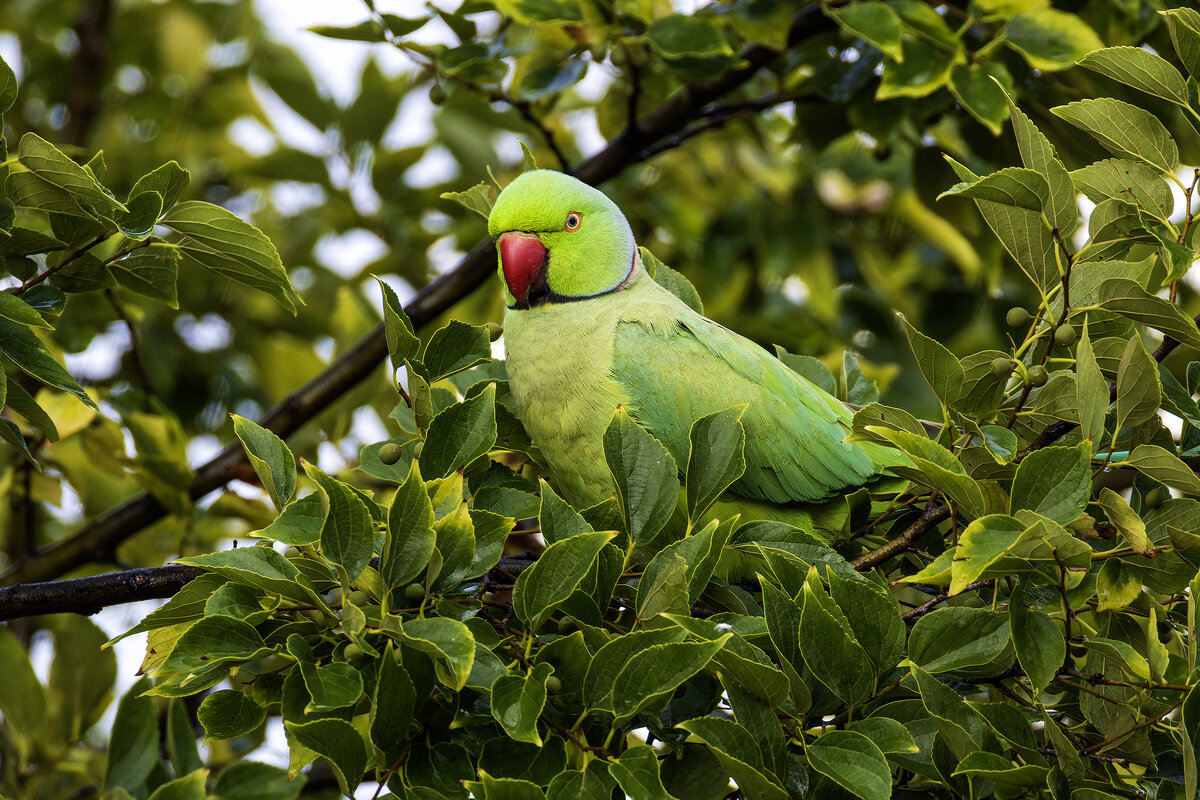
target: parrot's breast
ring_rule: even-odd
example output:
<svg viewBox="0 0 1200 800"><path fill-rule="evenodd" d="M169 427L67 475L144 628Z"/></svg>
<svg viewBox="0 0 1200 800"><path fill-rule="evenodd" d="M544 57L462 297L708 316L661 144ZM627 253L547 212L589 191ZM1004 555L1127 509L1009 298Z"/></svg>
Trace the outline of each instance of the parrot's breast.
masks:
<svg viewBox="0 0 1200 800"><path fill-rule="evenodd" d="M615 333L627 292L616 292L582 301L543 305L530 309L508 309L503 325L508 377L519 417L547 460L567 501L580 508L593 505L613 495L614 487L603 454L602 437L619 403L626 402L621 387L610 377Z"/></svg>

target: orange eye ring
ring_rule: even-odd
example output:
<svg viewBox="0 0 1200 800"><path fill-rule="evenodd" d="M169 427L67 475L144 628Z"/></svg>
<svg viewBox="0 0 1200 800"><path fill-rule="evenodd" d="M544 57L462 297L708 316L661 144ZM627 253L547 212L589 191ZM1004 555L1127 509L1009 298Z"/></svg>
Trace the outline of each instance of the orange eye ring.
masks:
<svg viewBox="0 0 1200 800"><path fill-rule="evenodd" d="M583 218L581 212L573 211L567 214L564 226L564 230L568 232L574 232L579 230L582 226Z"/></svg>

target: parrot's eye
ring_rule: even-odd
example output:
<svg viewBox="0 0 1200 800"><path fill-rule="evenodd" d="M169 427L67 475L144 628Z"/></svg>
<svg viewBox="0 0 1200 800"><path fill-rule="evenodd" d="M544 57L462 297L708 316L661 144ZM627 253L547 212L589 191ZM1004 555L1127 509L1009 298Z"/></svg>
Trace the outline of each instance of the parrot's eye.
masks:
<svg viewBox="0 0 1200 800"><path fill-rule="evenodd" d="M564 228L566 232L574 232L580 229L582 222L582 215L580 212L572 211L566 217Z"/></svg>

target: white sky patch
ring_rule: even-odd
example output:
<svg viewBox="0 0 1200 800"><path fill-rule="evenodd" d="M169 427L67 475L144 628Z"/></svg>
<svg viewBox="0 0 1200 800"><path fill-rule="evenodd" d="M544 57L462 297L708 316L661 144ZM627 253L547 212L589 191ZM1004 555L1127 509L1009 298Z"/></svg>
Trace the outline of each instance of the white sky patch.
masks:
<svg viewBox="0 0 1200 800"><path fill-rule="evenodd" d="M791 302L798 305L804 304L809 296L809 289L805 282L798 276L793 275L784 280L780 289L782 294Z"/></svg>
<svg viewBox="0 0 1200 800"><path fill-rule="evenodd" d="M281 141L291 148L322 157L327 149L325 134L312 125L283 101L260 80L251 79L250 84L251 90L256 100L270 119Z"/></svg>
<svg viewBox="0 0 1200 800"><path fill-rule="evenodd" d="M434 137L433 116L434 107L426 93L418 89L410 92L405 96L398 107L397 114L383 135L382 142L385 147L393 149L422 145Z"/></svg>
<svg viewBox="0 0 1200 800"><path fill-rule="evenodd" d="M228 130L230 138L240 147L248 153L254 156L261 157L273 152L278 146L277 138L273 132L256 119L248 116L243 116L230 123Z"/></svg>
<svg viewBox="0 0 1200 800"><path fill-rule="evenodd" d="M450 181L458 174L459 168L457 162L449 151L441 145L433 145L426 150L421 159L406 171L404 175L405 182L414 188L427 188Z"/></svg>
<svg viewBox="0 0 1200 800"><path fill-rule="evenodd" d="M1072 243L1076 251L1080 250L1086 244L1090 237L1088 227L1090 217L1097 204L1091 202L1085 195L1078 194L1076 198L1079 206L1081 217L1081 223L1076 229L1072 237Z"/></svg>
<svg viewBox="0 0 1200 800"><path fill-rule="evenodd" d="M187 459L190 466L196 468L213 458L223 447L221 440L213 434L204 434L192 438L187 445Z"/></svg>
<svg viewBox="0 0 1200 800"><path fill-rule="evenodd" d="M295 216L324 203L327 198L324 189L316 184L293 181L282 181L275 184L271 190L271 200L276 209L285 216ZM292 282L298 291L303 289L297 284L296 273L300 270L295 270L292 274Z"/></svg>
<svg viewBox="0 0 1200 800"><path fill-rule="evenodd" d="M436 240L427 250L427 259L430 266L435 273L439 275L449 271L462 259L465 254L456 248L451 237L447 236Z"/></svg>
<svg viewBox="0 0 1200 800"><path fill-rule="evenodd" d="M403 278L394 274L386 274L377 276L394 291L402 306L406 304L416 295L416 290ZM383 300L382 291L375 281L363 283L363 291L369 303L375 308L383 309Z"/></svg>
<svg viewBox="0 0 1200 800"><path fill-rule="evenodd" d="M17 35L13 33L0 33L0 55L13 71L19 85L23 77L22 49Z"/></svg>
<svg viewBox="0 0 1200 800"><path fill-rule="evenodd" d="M209 352L225 348L232 340L232 330L230 324L222 317L214 313L209 313L199 318L185 314L175 320L175 329L190 348L198 352Z"/></svg>
<svg viewBox="0 0 1200 800"><path fill-rule="evenodd" d="M386 244L375 234L364 229L353 229L341 234L327 234L316 244L315 253L318 260L343 278L351 278L357 276L365 266L381 257L387 250Z"/></svg>
<svg viewBox="0 0 1200 800"><path fill-rule="evenodd" d="M106 380L116 374L120 365L120 359L130 348L129 334L124 322L114 321L107 326L105 331L94 336L87 349L79 353L64 353L65 365L70 373L84 382L94 382Z"/></svg>

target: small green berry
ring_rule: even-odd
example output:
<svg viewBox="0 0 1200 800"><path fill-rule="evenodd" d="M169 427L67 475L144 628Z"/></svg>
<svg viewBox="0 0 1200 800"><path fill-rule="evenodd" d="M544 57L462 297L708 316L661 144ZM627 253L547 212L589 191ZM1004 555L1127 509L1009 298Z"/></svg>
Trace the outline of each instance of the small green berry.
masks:
<svg viewBox="0 0 1200 800"><path fill-rule="evenodd" d="M394 465L399 461L403 453L402 447L394 443L386 443L378 450L378 457L381 462L386 465Z"/></svg>
<svg viewBox="0 0 1200 800"><path fill-rule="evenodd" d="M577 626L574 620L569 617L562 617L558 623L558 632L562 635L567 635L577 630Z"/></svg>
<svg viewBox="0 0 1200 800"><path fill-rule="evenodd" d="M409 585L405 588L404 595L407 601L411 603L419 603L425 599L426 593L424 586L418 583L414 583Z"/></svg>
<svg viewBox="0 0 1200 800"><path fill-rule="evenodd" d="M991 363L991 372L993 376L999 379L1007 378L1013 372L1013 365L1011 359L1004 357L997 357Z"/></svg>
<svg viewBox="0 0 1200 800"><path fill-rule="evenodd" d="M438 84L434 83L430 90L429 95L430 102L439 106L445 103L447 98L447 95L444 89Z"/></svg>
<svg viewBox="0 0 1200 800"><path fill-rule="evenodd" d="M1028 369L1028 379L1030 384L1036 387L1044 386L1048 379L1048 373L1045 367L1040 365L1036 365Z"/></svg>
<svg viewBox="0 0 1200 800"><path fill-rule="evenodd" d="M547 693L556 694L562 692L562 684L560 679L552 675L547 679L546 686Z"/></svg>
<svg viewBox="0 0 1200 800"><path fill-rule="evenodd" d="M1006 318L1007 324L1011 327L1021 327L1026 325L1031 321L1031 316L1025 308L1021 307L1013 307L1007 313Z"/></svg>
<svg viewBox="0 0 1200 800"><path fill-rule="evenodd" d="M504 331L503 327L497 323L489 321L485 324L488 331L490 341L495 342L503 335Z"/></svg>
<svg viewBox="0 0 1200 800"><path fill-rule="evenodd" d="M353 590L348 598L349 603L356 606L364 606L370 604L371 601L369 596L364 592L360 590Z"/></svg>
<svg viewBox="0 0 1200 800"><path fill-rule="evenodd" d="M355 643L350 643L343 649L343 655L346 662L351 665L357 666L362 660L364 656L364 651L361 646Z"/></svg>
<svg viewBox="0 0 1200 800"><path fill-rule="evenodd" d="M1074 328L1069 324L1063 324L1055 330L1054 338L1056 343L1063 347L1068 347L1074 343L1077 338L1077 334Z"/></svg>
<svg viewBox="0 0 1200 800"><path fill-rule="evenodd" d="M419 458L423 450L424 441L419 441L415 444L413 454L415 458Z"/></svg>
<svg viewBox="0 0 1200 800"><path fill-rule="evenodd" d="M1162 487L1160 486L1154 488L1147 493L1144 498L1144 505L1150 508L1157 508L1161 506L1165 498L1165 493Z"/></svg>

